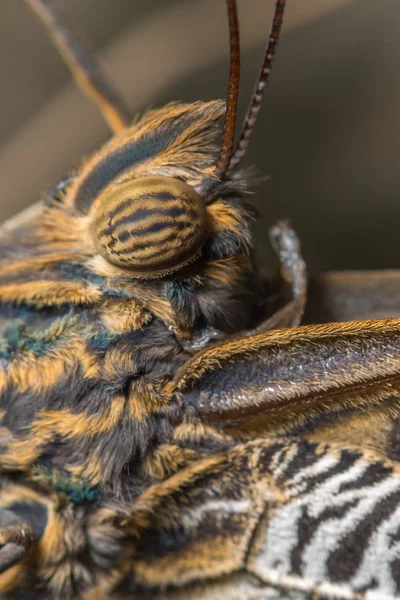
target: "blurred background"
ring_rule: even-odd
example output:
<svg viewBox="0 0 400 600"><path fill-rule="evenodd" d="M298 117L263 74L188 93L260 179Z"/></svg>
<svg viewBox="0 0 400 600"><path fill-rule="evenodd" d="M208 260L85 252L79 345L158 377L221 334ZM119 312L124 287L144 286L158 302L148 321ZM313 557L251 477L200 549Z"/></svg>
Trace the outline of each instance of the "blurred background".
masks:
<svg viewBox="0 0 400 600"><path fill-rule="evenodd" d="M257 243L265 261L269 260L265 231L277 218L290 217L301 237L304 255L311 269L339 269L400 267L399 229L400 209L400 3L396 0L288 0L285 25L266 98L246 163L256 165L257 174L267 179L254 187L254 201L262 215L257 227ZM2 0L0 10L0 222L31 204L109 136L107 128L96 110L77 90L68 72L37 21L22 1ZM89 40L133 112L176 99L185 101L226 97L228 66L228 39L224 0L57 0L79 32ZM243 50L239 124L252 90L272 16L273 0L239 0Z"/></svg>

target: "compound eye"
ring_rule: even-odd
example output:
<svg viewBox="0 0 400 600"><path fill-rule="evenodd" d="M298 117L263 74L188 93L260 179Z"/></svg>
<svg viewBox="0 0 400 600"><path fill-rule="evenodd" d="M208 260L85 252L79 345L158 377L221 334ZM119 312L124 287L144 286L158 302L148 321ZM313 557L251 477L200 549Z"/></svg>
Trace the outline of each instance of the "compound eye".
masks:
<svg viewBox="0 0 400 600"><path fill-rule="evenodd" d="M92 223L92 232L97 250L108 262L120 268L129 270L138 277L149 278L161 276L182 267L195 259L204 243L208 232L206 208L204 202L194 189L182 181L168 177L156 176L142 178L123 184L108 195L99 200Z"/></svg>

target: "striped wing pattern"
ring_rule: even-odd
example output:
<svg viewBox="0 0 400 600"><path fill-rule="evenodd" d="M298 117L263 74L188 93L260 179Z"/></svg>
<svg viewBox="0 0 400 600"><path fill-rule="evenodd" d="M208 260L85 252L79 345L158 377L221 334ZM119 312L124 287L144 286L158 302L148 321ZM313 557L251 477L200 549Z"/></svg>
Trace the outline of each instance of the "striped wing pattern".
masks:
<svg viewBox="0 0 400 600"><path fill-rule="evenodd" d="M160 520L145 532L138 549L139 558L133 566L133 574L119 586L121 600L128 593L146 593L152 598L211 600L224 597L234 600L315 600L321 598L351 600L394 600L400 598L400 477L395 462L372 459L353 449L334 449L328 444L297 440L286 443L274 443L256 440L230 451L214 473L200 477L179 496L167 497L157 508Z"/></svg>
<svg viewBox="0 0 400 600"><path fill-rule="evenodd" d="M307 458L300 459L301 444L294 453L283 451L274 475L286 481L288 500L283 506L278 508L266 525L258 543L258 548L250 563L250 569L260 580L280 587L321 597L357 600L364 598L370 600L399 598L400 572L400 476L390 468L378 462L370 463L359 454L345 450L332 454L326 450L317 456L312 451L307 453ZM305 461L301 469L294 469L295 462L301 460Z"/></svg>

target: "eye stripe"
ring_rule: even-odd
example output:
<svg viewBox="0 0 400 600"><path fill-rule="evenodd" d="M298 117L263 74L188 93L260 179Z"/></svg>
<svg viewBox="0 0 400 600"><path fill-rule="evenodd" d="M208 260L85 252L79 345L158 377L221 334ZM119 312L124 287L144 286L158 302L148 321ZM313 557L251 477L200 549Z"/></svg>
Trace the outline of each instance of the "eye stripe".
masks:
<svg viewBox="0 0 400 600"><path fill-rule="evenodd" d="M142 260L145 266L152 266L157 263L153 260L159 257L164 257L167 262L169 258L173 258L176 254L172 251L168 251L167 253L164 249L150 254L144 254L146 253L139 254L140 259ZM124 260L129 263L129 258L122 257L120 260Z"/></svg>
<svg viewBox="0 0 400 600"><path fill-rule="evenodd" d="M126 254L138 251L150 247L155 247L154 239L151 237L149 237L148 241L140 242L139 243L135 242L131 243L132 244L126 243L121 249L117 250L113 250L114 253L120 255ZM160 240L158 245L174 240L176 238L176 234L174 232L166 231L164 235Z"/></svg>
<svg viewBox="0 0 400 600"><path fill-rule="evenodd" d="M172 247L165 244L171 241L176 240L177 236L176 232L171 232L165 236L157 242L152 238L149 237L149 240L144 242L134 243L133 242L130 246L129 243L122 244L125 246L118 250L114 249L115 244L110 244L109 247L112 253L120 256L134 253L139 255L142 249L161 247L159 246L165 245L165 250L163 251L167 251ZM189 232L185 235L179 236L179 242L183 244L193 237L192 232ZM174 246L173 251L177 250Z"/></svg>
<svg viewBox="0 0 400 600"><path fill-rule="evenodd" d="M117 232L113 235L122 243L126 240L133 238L144 238L149 237L149 239L156 240L159 238L153 234L160 234L166 230L171 231L172 228L170 223L165 223L155 222L154 224L148 227L139 230L131 229L124 229L120 232ZM193 229L193 224L187 221L178 223L174 227L175 232L182 232L186 229Z"/></svg>
<svg viewBox="0 0 400 600"><path fill-rule="evenodd" d="M175 221L168 219L148 219L139 227L120 227L112 231L113 236L117 237L122 232L126 230L131 231L133 236L145 236L149 233L155 233L165 228L174 229L179 231L188 227L193 227L193 222L189 220L189 222L186 216L185 220Z"/></svg>
<svg viewBox="0 0 400 600"><path fill-rule="evenodd" d="M178 207L174 207L170 209L159 209L155 210L151 208L145 209L141 208L134 212L119 219L118 221L112 222L107 230L107 234L114 232L121 226L136 223L140 223L140 221L144 221L148 217L158 217L160 220L169 217L172 219L179 219L179 217L191 218L195 219L197 215L194 211L188 211Z"/></svg>
<svg viewBox="0 0 400 600"><path fill-rule="evenodd" d="M167 192L159 193L144 193L134 199L135 203L139 201L147 204L149 201L154 206L156 206L161 209L161 204L166 204L173 201L178 202L178 206L180 204L178 199L171 193ZM133 199L129 198L124 201L112 211L108 214L112 219L124 212L126 208L132 207Z"/></svg>
<svg viewBox="0 0 400 600"><path fill-rule="evenodd" d="M168 258L169 256L174 257L176 253L172 250L166 251L164 248L160 250L149 253L144 253L146 252L139 253L139 256L144 260L151 263L152 259L154 259L162 256L163 257Z"/></svg>
<svg viewBox="0 0 400 600"><path fill-rule="evenodd" d="M159 251L163 251L167 252L176 250L176 246L172 246L167 242L175 241L177 237L173 232L168 236L167 236L161 241L157 244L153 242L148 241L141 243L135 244L130 248L124 248L118 251L124 254L130 250L132 253L132 250L135 254L140 255L142 251L146 251L149 249L153 249L158 252ZM191 237L191 235L187 235L179 238L179 243L182 244L188 241Z"/></svg>
<svg viewBox="0 0 400 600"><path fill-rule="evenodd" d="M170 256L174 256L174 253L170 251L166 253L164 249L159 251L155 252L149 254L149 253L142 252L139 256L142 261L146 261L147 264L152 264L151 260L160 256L163 256L168 258ZM129 260L129 258L126 259Z"/></svg>
<svg viewBox="0 0 400 600"><path fill-rule="evenodd" d="M108 220L108 224L105 229L101 230L100 235L105 236L114 235L117 230L125 225L129 225L139 221L139 222L149 218L150 217L162 219L163 215L162 213L153 209L143 209L141 208L133 213L123 217L116 222L112 222L112 220L107 214Z"/></svg>
<svg viewBox="0 0 400 600"><path fill-rule="evenodd" d="M125 225L133 225L130 221L122 224L118 227L112 225L100 231L99 234L99 238L118 238L127 231L132 233L132 237L137 237L144 236L150 233L154 233L165 228L175 229L175 230L180 231L188 227L194 227L195 220L192 218L187 221L188 215L184 214L178 219L167 218L163 215L153 215L144 220L138 227L128 227Z"/></svg>
<svg viewBox="0 0 400 600"><path fill-rule="evenodd" d="M170 226L169 223L165 222L156 221L156 222L145 229L137 230L126 230L121 232L123 233L118 233L118 238L120 242L122 242L133 237L143 237L148 234L153 234L164 230Z"/></svg>

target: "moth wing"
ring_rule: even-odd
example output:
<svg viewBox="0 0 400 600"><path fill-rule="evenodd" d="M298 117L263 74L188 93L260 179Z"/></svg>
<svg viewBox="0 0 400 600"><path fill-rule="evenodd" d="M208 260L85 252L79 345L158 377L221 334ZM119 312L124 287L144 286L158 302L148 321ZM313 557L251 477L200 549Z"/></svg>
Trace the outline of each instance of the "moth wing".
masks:
<svg viewBox="0 0 400 600"><path fill-rule="evenodd" d="M309 326L286 330L273 331L246 338L235 339L203 351L192 358L176 373L175 387L186 405L191 405L202 418L228 427L266 417L270 423L281 423L298 415L311 418L320 413L335 413L344 408L362 411L377 405L398 407L400 376L400 319L390 319Z"/></svg>
<svg viewBox="0 0 400 600"><path fill-rule="evenodd" d="M120 588L132 592L135 584L150 593L173 586L183 589L168 596L176 600L187 597L188 591L196 598L228 597L257 598L264 592L275 599L318 597L354 598L370 588L389 600L399 597L400 575L395 566L400 557L400 549L393 546L400 524L398 501L400 497L398 393L400 320L367 322L308 327L274 332L223 344L194 357L177 374L175 382L183 401L195 408L203 421L212 420L211 430L226 436L227 448L200 459L163 482L149 487L133 504L129 519L124 515L126 530L131 532L135 541L134 583L129 575ZM382 557L381 562L369 557Z"/></svg>
<svg viewBox="0 0 400 600"><path fill-rule="evenodd" d="M129 574L120 586L126 594L133 593L135 586L150 594L171 586L184 589L183 594L188 594L186 586L202 581L196 590L201 595L201 587L209 594L212 579L217 581L216 590L227 574L239 573L245 569L249 549L260 519L267 509L281 502L281 492L273 483L266 463L262 471L254 472L250 465L262 464L256 457L263 451L262 444L239 444L239 446L198 461L161 483L150 486L133 504L129 519L124 515L125 533L131 532L136 555L132 564L133 576L128 564L124 572ZM205 597L220 597L210 595Z"/></svg>
<svg viewBox="0 0 400 600"><path fill-rule="evenodd" d="M398 502L400 495L400 476L397 457L388 458L378 443L384 440L388 424L376 408L375 415L354 415L345 424L346 434L329 424L308 433L257 437L197 462L161 483L151 486L134 502L126 532L131 528L135 547L133 571L126 565L125 573L129 573L120 588L132 593L136 586L150 595L172 587L168 600L180 600L189 596L200 600L218 597L249 600L266 596L279 600L312 597L359 598L363 591L373 589L379 597L396 600L400 589L400 575L397 568L400 552L394 544L400 525ZM368 439L366 433L377 418L381 425Z"/></svg>

